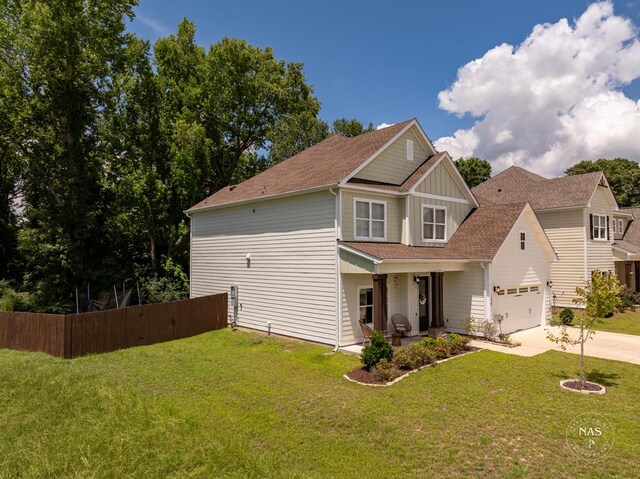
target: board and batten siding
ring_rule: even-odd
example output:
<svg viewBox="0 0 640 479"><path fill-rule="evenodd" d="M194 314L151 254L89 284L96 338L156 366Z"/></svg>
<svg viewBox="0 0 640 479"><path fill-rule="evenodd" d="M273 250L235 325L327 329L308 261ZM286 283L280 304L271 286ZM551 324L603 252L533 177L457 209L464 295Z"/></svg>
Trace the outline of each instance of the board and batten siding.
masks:
<svg viewBox="0 0 640 479"><path fill-rule="evenodd" d="M465 319L471 316L477 320L483 320L485 316L484 281L484 270L477 264L467 264L464 271L456 272L445 272L443 280L444 291L443 292L443 302L444 324L448 331L467 334L463 325Z"/></svg>
<svg viewBox="0 0 640 479"><path fill-rule="evenodd" d="M576 297L575 292L576 286L584 285L585 269L585 235L587 231L584 224L584 210L580 208L554 211L537 211L537 216L556 252L559 261L551 264L552 294L556 296L554 305L561 307L576 307L572 300Z"/></svg>
<svg viewBox="0 0 640 479"><path fill-rule="evenodd" d="M375 194L363 191L347 190L343 189L341 192L342 216L341 229L342 235L341 239L345 241L355 241L355 224L354 207L356 198L366 200L382 201L386 203L386 242L400 242L402 237L402 223L405 215L404 210L404 200L398 197L379 194Z"/></svg>
<svg viewBox="0 0 640 479"><path fill-rule="evenodd" d="M588 260L587 264L588 274L597 268L601 271L609 271L613 272L615 270L613 253L612 249L613 239L613 215L612 217L613 206L610 201L610 194L608 188L602 186L598 186L591 200L590 206L587 210L587 254ZM591 239L589 219L589 214L593 214L606 215L609 219L609 231L608 240L604 241Z"/></svg>
<svg viewBox="0 0 640 479"><path fill-rule="evenodd" d="M233 284L239 286L239 302L243 306L239 312L239 326L267 331L267 321L271 321L271 332L331 344L335 343L336 299L336 274L335 197L328 192L321 192L192 214L191 273L191 296L196 297L228 291Z"/></svg>
<svg viewBox="0 0 640 479"><path fill-rule="evenodd" d="M447 223L446 227L447 231L447 242L472 210L469 204L418 197L411 197L410 202L410 228L412 245L417 246L428 246L434 242L424 242L422 238L422 205L428 205L445 207L447 214ZM438 245L442 245L442 243L434 243Z"/></svg>
<svg viewBox="0 0 640 479"><path fill-rule="evenodd" d="M425 193L461 199L467 199L462 190L454 180L451 173L448 169L444 162L440 162L429 174L423 181L416 186L416 192L421 193Z"/></svg>
<svg viewBox="0 0 640 479"><path fill-rule="evenodd" d="M417 133L416 127L414 126L404 133L354 176L357 178L400 185L430 156ZM407 140L413 141L413 160L407 160Z"/></svg>
<svg viewBox="0 0 640 479"><path fill-rule="evenodd" d="M541 299L543 306L543 319L547 321L551 319L551 312L550 303L548 299L551 295L547 283L551 278L551 258L543 245L546 240L538 227L534 229L532 225L536 220L532 211L527 210L518 220L503 244L490 267L490 276L491 286L497 285L502 289L523 286L540 286L540 291L545 295ZM525 232L526 244L526 251L520 251L520 232ZM499 301L501 297L494 294L494 300Z"/></svg>

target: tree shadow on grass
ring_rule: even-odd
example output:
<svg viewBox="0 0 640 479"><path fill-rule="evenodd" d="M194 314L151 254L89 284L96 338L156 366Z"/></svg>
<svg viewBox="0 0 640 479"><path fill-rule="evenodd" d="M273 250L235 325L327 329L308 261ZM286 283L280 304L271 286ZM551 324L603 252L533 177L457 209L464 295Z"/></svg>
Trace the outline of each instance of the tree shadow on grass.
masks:
<svg viewBox="0 0 640 479"><path fill-rule="evenodd" d="M619 374L613 373L607 373L596 369L594 370L586 371L586 380L592 382L599 384L608 388L614 387L619 384L615 381L619 378ZM560 379L560 380L571 379L576 379L580 377L579 369L572 373L562 372L553 374L551 375Z"/></svg>

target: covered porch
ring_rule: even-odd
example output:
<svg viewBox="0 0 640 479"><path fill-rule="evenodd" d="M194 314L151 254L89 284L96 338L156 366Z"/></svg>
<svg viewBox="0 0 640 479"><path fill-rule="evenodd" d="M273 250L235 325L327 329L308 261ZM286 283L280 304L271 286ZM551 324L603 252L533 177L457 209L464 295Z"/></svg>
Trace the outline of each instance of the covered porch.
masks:
<svg viewBox="0 0 640 479"><path fill-rule="evenodd" d="M406 318L411 326L403 341L428 335L435 336L447 331L464 332L463 319L472 315L485 316L485 305L490 292L486 291L484 269L478 262L463 260L401 260L369 258L346 251L341 251L340 259L341 281L341 345L362 344L364 334L360 321L375 331L385 331L390 336L395 330L391 320L395 314Z"/></svg>
<svg viewBox="0 0 640 479"><path fill-rule="evenodd" d="M620 282L632 291L636 292L640 292L640 249L634 245L626 242L618 241L614 244L615 273Z"/></svg>

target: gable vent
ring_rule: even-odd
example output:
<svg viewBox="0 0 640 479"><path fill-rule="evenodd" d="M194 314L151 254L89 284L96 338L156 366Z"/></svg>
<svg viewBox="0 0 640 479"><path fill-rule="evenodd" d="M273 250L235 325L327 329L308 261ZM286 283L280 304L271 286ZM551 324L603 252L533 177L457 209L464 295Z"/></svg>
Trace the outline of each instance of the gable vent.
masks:
<svg viewBox="0 0 640 479"><path fill-rule="evenodd" d="M407 140L407 160L412 161L414 160L414 156L413 141L411 140Z"/></svg>

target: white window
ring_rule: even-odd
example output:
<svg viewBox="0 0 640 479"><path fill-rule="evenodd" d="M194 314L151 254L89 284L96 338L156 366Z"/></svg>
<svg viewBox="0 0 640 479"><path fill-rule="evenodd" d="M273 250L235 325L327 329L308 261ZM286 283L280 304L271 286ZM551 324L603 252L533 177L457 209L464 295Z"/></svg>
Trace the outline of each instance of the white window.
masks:
<svg viewBox="0 0 640 479"><path fill-rule="evenodd" d="M593 214L592 216L593 222L593 226L592 235L593 239L598 240L606 240L607 238L606 230L607 226L607 218L605 215L601 215Z"/></svg>
<svg viewBox="0 0 640 479"><path fill-rule="evenodd" d="M413 161L414 159L414 148L413 141L411 140L407 140L407 160Z"/></svg>
<svg viewBox="0 0 640 479"><path fill-rule="evenodd" d="M519 240L520 250L521 252L525 252L526 250L526 232L520 232L519 235Z"/></svg>
<svg viewBox="0 0 640 479"><path fill-rule="evenodd" d="M617 220L618 228L618 232L619 234L623 234L624 232L624 223L623 219L619 219Z"/></svg>
<svg viewBox="0 0 640 479"><path fill-rule="evenodd" d="M359 319L363 321L366 324L372 326L373 324L373 289L370 287L358 287L359 315Z"/></svg>
<svg viewBox="0 0 640 479"><path fill-rule="evenodd" d="M422 205L422 237L423 241L446 241L446 220L447 216L446 212L446 208L426 205Z"/></svg>
<svg viewBox="0 0 640 479"><path fill-rule="evenodd" d="M355 199L355 235L356 239L379 239L384 240L386 237L386 203L379 201Z"/></svg>

